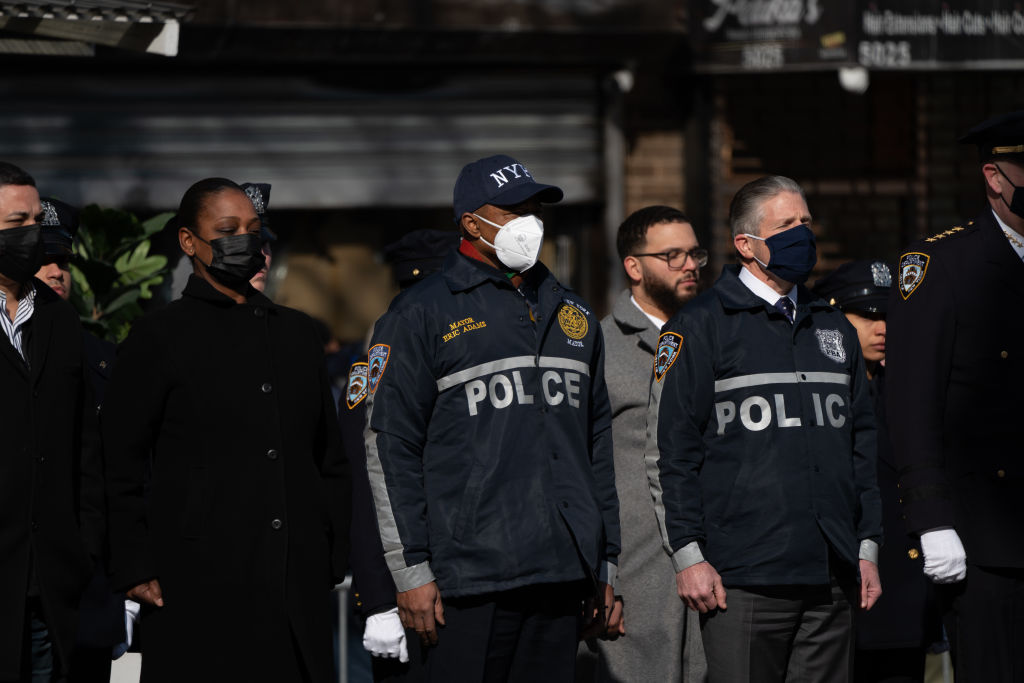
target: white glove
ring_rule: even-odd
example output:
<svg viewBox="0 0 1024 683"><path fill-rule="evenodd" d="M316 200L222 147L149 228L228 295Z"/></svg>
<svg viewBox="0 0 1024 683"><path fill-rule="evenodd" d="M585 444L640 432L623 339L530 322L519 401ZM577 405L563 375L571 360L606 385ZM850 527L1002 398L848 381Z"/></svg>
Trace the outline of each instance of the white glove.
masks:
<svg viewBox="0 0 1024 683"><path fill-rule="evenodd" d="M140 610L140 604L131 599L125 599L125 615L126 637L126 641L113 647L112 659L117 659L127 652L133 641L134 629L137 622Z"/></svg>
<svg viewBox="0 0 1024 683"><path fill-rule="evenodd" d="M398 608L396 607L387 611L369 616L366 621L363 639L363 647L374 656L386 658L398 658L400 662L405 663L409 661L408 657L405 631L398 614Z"/></svg>
<svg viewBox="0 0 1024 683"><path fill-rule="evenodd" d="M929 531L921 534L920 538L922 550L924 557L924 573L935 583L943 584L959 582L965 579L967 571L965 550L955 530L950 528Z"/></svg>

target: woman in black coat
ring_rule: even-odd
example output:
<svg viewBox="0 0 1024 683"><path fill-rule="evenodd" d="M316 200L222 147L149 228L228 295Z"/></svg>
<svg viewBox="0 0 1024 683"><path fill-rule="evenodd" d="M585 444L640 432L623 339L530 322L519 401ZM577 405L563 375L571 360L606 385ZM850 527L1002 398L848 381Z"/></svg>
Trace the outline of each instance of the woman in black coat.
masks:
<svg viewBox="0 0 1024 683"><path fill-rule="evenodd" d="M185 193L176 218L180 247L193 262L194 271L180 299L138 321L120 350L103 409L114 584L142 604L142 681L329 681L333 673L330 588L345 573L350 496L347 463L342 452L321 350L311 319L298 312L275 304L249 286L249 278L263 266L259 218L246 194L232 181L214 178L198 182Z"/></svg>
<svg viewBox="0 0 1024 683"><path fill-rule="evenodd" d="M925 658L928 647L942 638L939 616L932 586L922 572L923 559L917 547L918 539L905 533L901 511L897 469L893 459L885 407L885 367L886 315L892 278L888 265L882 261L856 261L845 264L815 284L814 292L842 311L857 331L867 371L878 427L878 449L877 476L882 501L885 542L880 551L878 566L885 592L872 611L858 613L856 625L855 682L860 683L919 683L924 680Z"/></svg>

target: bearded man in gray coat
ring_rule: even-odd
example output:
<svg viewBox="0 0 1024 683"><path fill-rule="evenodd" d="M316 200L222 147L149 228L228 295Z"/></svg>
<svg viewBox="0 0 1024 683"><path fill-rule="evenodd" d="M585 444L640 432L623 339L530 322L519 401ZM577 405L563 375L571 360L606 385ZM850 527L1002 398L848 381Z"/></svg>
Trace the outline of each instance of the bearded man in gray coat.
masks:
<svg viewBox="0 0 1024 683"><path fill-rule="evenodd" d="M616 611L628 604L629 620L605 639L581 643L578 680L608 681L704 681L706 671L697 615L678 599L674 571L663 550L644 463L649 382L661 327L681 306L697 294L699 269L707 263L708 252L699 246L690 221L681 211L665 206L650 206L632 213L617 230L617 249L630 285L618 295L613 311L601 323L606 342L606 378L612 411L616 487L619 495L622 542Z"/></svg>

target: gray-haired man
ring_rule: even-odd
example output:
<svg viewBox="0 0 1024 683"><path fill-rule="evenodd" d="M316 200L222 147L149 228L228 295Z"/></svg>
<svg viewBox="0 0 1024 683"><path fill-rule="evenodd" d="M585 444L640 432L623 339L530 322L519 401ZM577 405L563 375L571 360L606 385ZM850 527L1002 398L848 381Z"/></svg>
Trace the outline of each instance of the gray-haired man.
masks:
<svg viewBox="0 0 1024 683"><path fill-rule="evenodd" d="M675 568L678 593L690 608L700 612L710 682L808 680L847 681L852 677L852 604L869 609L880 594L876 563L881 513L875 470L875 425L857 333L840 312L801 287L816 263L815 243L803 190L791 179L771 175L743 186L731 202L730 221L742 266L728 266L713 287L690 303L664 327L656 351L649 409L646 461L662 535Z"/></svg>

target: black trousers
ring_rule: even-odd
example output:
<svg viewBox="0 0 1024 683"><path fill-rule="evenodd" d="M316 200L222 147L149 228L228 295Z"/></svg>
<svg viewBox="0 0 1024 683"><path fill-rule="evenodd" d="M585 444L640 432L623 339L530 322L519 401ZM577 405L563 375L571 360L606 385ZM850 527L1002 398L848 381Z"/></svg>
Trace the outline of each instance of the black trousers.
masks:
<svg viewBox="0 0 1024 683"><path fill-rule="evenodd" d="M947 586L938 586L939 596L952 608L944 620L952 646L956 683L1024 683L1024 569L1017 568L1003 569L969 565L966 581Z"/></svg>
<svg viewBox="0 0 1024 683"><path fill-rule="evenodd" d="M927 648L918 647L916 648L866 649L857 649L855 655L855 683L922 683L924 678Z"/></svg>
<svg viewBox="0 0 1024 683"><path fill-rule="evenodd" d="M701 617L701 627L708 669L708 683L734 683L740 681L753 683L814 682L844 683L852 680L854 636L853 623L853 605L859 604L856 590L850 582L828 585L727 587L727 610L715 610Z"/></svg>
<svg viewBox="0 0 1024 683"><path fill-rule="evenodd" d="M445 626L438 628L438 645L424 648L413 630L407 630L410 659L410 669L405 680L432 683L533 683L540 680L546 683L573 682L583 593L579 584L543 584L493 594L444 600Z"/></svg>

